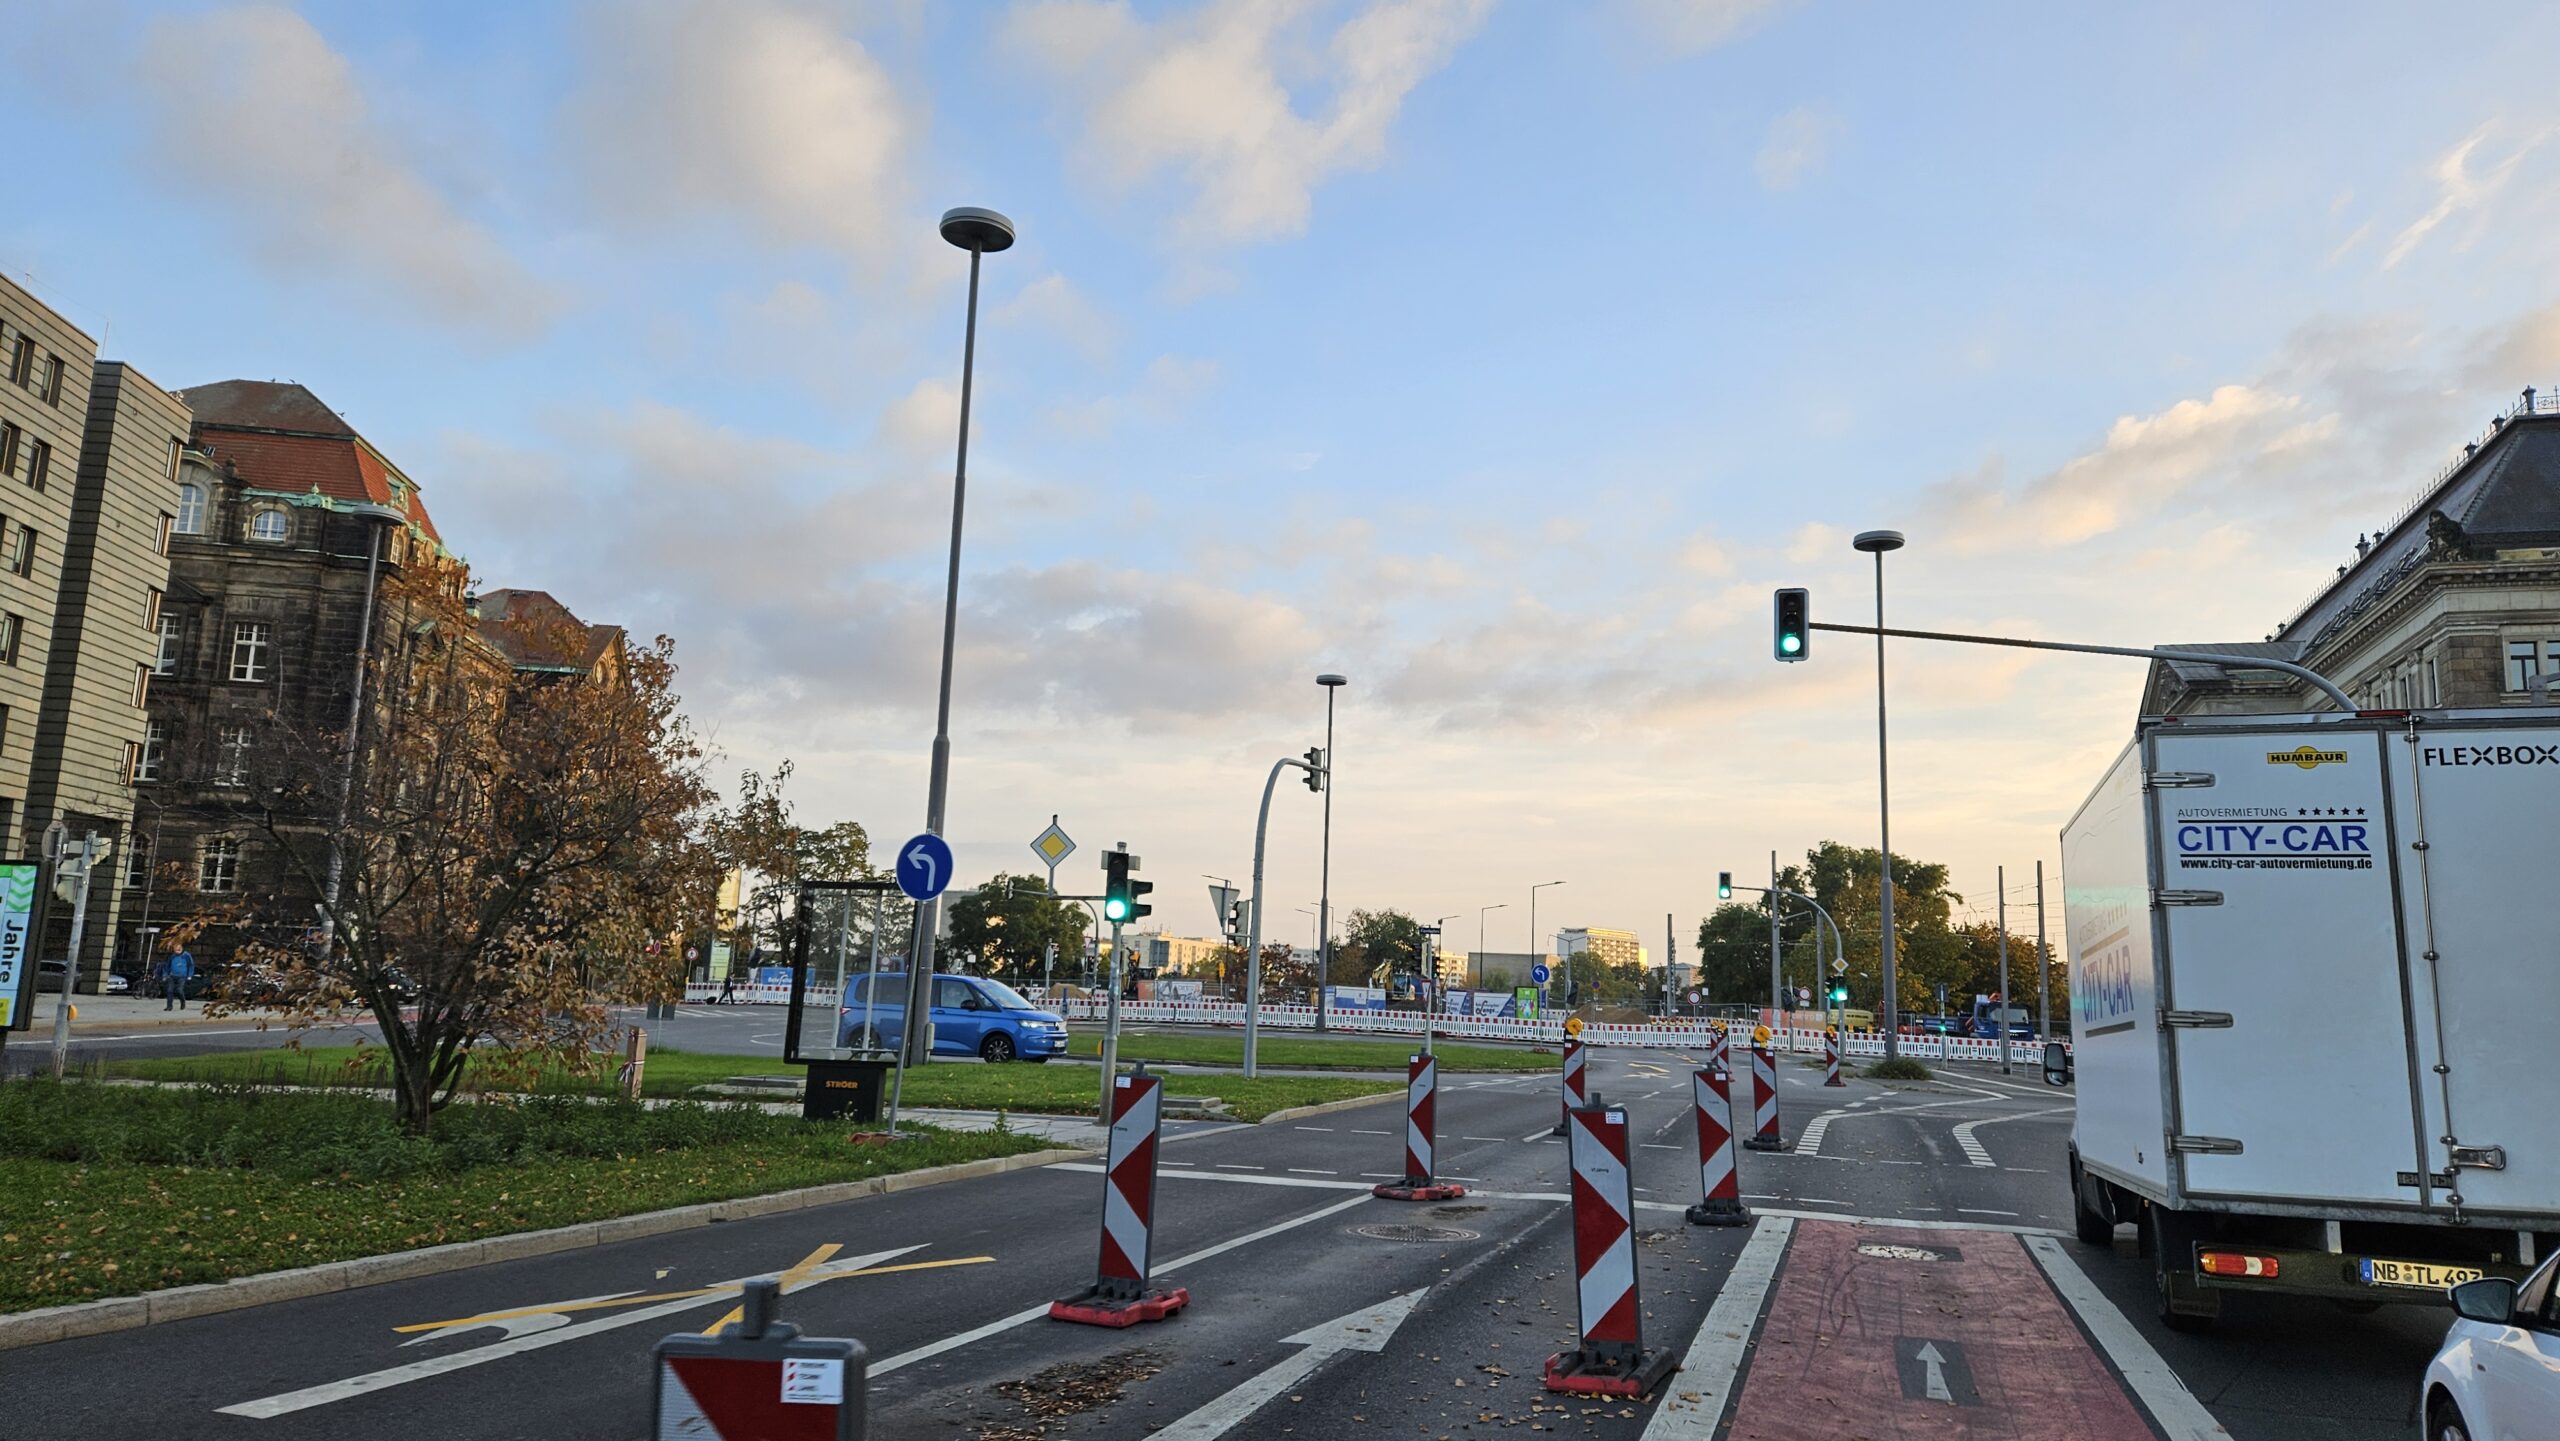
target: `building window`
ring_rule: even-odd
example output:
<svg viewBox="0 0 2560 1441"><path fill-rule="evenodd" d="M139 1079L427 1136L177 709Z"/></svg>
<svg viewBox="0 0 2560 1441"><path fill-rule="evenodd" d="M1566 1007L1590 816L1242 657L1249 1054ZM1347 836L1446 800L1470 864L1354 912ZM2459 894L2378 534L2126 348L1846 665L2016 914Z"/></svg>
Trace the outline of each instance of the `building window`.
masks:
<svg viewBox="0 0 2560 1441"><path fill-rule="evenodd" d="M177 614L164 612L159 619L158 626L159 640L153 668L158 674L173 675L178 672L183 644L183 620Z"/></svg>
<svg viewBox="0 0 2560 1441"><path fill-rule="evenodd" d="M229 893L237 889L240 851L239 841L227 838L209 838L203 842L199 870L199 890L208 893Z"/></svg>
<svg viewBox="0 0 2560 1441"><path fill-rule="evenodd" d="M46 403L58 405L61 395L65 363L58 357L48 357L45 368L41 396Z"/></svg>
<svg viewBox="0 0 2560 1441"><path fill-rule="evenodd" d="M164 557L168 555L174 527L174 517L164 511L159 517L155 541L155 552Z"/></svg>
<svg viewBox="0 0 2560 1441"><path fill-rule="evenodd" d="M175 528L178 533L194 535L203 533L205 521L206 493L204 487L188 481L178 486L178 508L175 520Z"/></svg>
<svg viewBox="0 0 2560 1441"><path fill-rule="evenodd" d="M223 786L241 786L246 784L251 737L249 726L222 726L218 733L218 746L214 783Z"/></svg>
<svg viewBox="0 0 2560 1441"><path fill-rule="evenodd" d="M20 445L20 428L12 423L0 422L0 474L15 475Z"/></svg>
<svg viewBox="0 0 2560 1441"><path fill-rule="evenodd" d="M266 679L271 629L268 623L239 623L234 625L229 678L236 682L258 682Z"/></svg>
<svg viewBox="0 0 2560 1441"><path fill-rule="evenodd" d="M260 510L252 519L249 528L249 535L252 540L272 543L285 541L288 533L288 519L281 509Z"/></svg>
<svg viewBox="0 0 2560 1441"><path fill-rule="evenodd" d="M21 576L32 576L37 548L37 533L30 527L21 525L16 528L7 557L8 570Z"/></svg>
<svg viewBox="0 0 2560 1441"><path fill-rule="evenodd" d="M160 628L164 602L164 594L158 587L146 587L144 628L156 631Z"/></svg>
<svg viewBox="0 0 2560 1441"><path fill-rule="evenodd" d="M0 665L16 666L19 662L20 644L25 623L24 618L14 613L0 613Z"/></svg>
<svg viewBox="0 0 2560 1441"><path fill-rule="evenodd" d="M12 384L25 385L33 372L36 347L32 337L20 331L16 337L9 359L9 379Z"/></svg>
<svg viewBox="0 0 2560 1441"><path fill-rule="evenodd" d="M2539 673L2537 662L2537 645L2531 641L2509 642L2508 651L2507 690L2514 692L2525 692Z"/></svg>
<svg viewBox="0 0 2560 1441"><path fill-rule="evenodd" d="M2426 663L2428 705L2433 706L2441 704L2440 676L2438 661L2435 657L2429 657Z"/></svg>
<svg viewBox="0 0 2560 1441"><path fill-rule="evenodd" d="M147 724L145 737L140 745L131 769L132 779L137 782L151 782L159 780L167 751L168 731L164 722L152 721Z"/></svg>
<svg viewBox="0 0 2560 1441"><path fill-rule="evenodd" d="M146 708L148 704L150 679L153 672L149 665L136 665L132 693L132 703L137 709Z"/></svg>
<svg viewBox="0 0 2560 1441"><path fill-rule="evenodd" d="M147 887L151 881L153 859L151 841L137 833L126 849L123 882L126 888L136 889Z"/></svg>
<svg viewBox="0 0 2560 1441"><path fill-rule="evenodd" d="M27 483L32 489L40 491L44 489L49 478L51 446L45 441L35 441L30 443Z"/></svg>

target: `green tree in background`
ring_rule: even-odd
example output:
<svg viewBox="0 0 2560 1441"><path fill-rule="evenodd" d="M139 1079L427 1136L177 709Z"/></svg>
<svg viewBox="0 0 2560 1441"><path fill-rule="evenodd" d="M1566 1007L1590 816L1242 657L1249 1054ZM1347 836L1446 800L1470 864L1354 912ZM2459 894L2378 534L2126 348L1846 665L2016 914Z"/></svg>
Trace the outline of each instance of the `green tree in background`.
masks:
<svg viewBox="0 0 2560 1441"><path fill-rule="evenodd" d="M1011 876L999 873L968 895L957 898L949 907L949 929L944 941L945 955L975 958L991 975L1035 981L1041 974L1048 946L1055 944L1061 968L1078 963L1090 918L1081 905L1052 899L1045 878L1035 875Z"/></svg>
<svg viewBox="0 0 2560 1441"><path fill-rule="evenodd" d="M1386 977L1414 970L1423 940L1420 924L1412 916L1395 909L1372 910L1356 909L1349 913L1343 937L1334 947L1334 984L1384 984Z"/></svg>

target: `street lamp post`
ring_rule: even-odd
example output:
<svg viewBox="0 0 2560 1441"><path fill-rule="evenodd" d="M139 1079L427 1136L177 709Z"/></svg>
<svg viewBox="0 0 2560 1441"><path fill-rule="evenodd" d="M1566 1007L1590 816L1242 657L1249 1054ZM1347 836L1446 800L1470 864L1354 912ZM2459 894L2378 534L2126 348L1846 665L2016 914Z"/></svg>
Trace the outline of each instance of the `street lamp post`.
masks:
<svg viewBox="0 0 2560 1441"><path fill-rule="evenodd" d="M1257 818L1248 918L1245 1035L1243 1074L1247 1080L1257 1076L1264 861L1269 811L1274 787L1282 771L1291 766L1307 769L1305 761L1292 757L1275 762L1267 778Z"/></svg>
<svg viewBox="0 0 2560 1441"><path fill-rule="evenodd" d="M948 243L969 252L970 264L947 582L935 737L932 745L926 830L940 836L944 828L950 748L949 730L966 485L965 478L973 388L975 330L983 255L1008 249L1016 240L1013 222L993 210L962 206L944 213L939 232ZM939 908L938 898L916 903L909 981L901 1035L906 1065L921 1066L930 1062L930 1043L925 1024L933 971L933 948Z"/></svg>
<svg viewBox="0 0 2560 1441"><path fill-rule="evenodd" d="M1328 1030L1330 949L1332 933L1329 905L1330 815L1334 788L1335 762L1334 717L1336 691L1347 683L1347 677L1337 673L1322 673L1315 679L1325 689L1327 706L1326 735L1322 775L1324 796L1320 866L1319 937L1319 980L1315 1029L1321 1034Z"/></svg>
<svg viewBox="0 0 2560 1441"><path fill-rule="evenodd" d="M1474 978L1476 984L1481 985L1484 979L1483 962L1482 958L1486 952L1485 929L1485 919L1490 910L1495 909L1507 908L1507 903L1497 903L1479 908L1479 945L1474 967L1476 974Z"/></svg>
<svg viewBox="0 0 2560 1441"><path fill-rule="evenodd" d="M1884 637L1879 633L1877 645L1880 848L1881 966L1882 1006L1880 1019L1887 1060L1898 1057L1898 1004L1895 932L1893 918L1893 860L1890 848L1889 819L1889 778ZM1884 626L1883 555L1903 547L1906 539L1899 531L1875 530L1859 533L1853 540L1854 549L1874 555L1877 626L1880 632Z"/></svg>
<svg viewBox="0 0 2560 1441"><path fill-rule="evenodd" d="M1538 883L1529 888L1529 953L1532 965L1536 965L1537 926L1535 921L1537 892L1542 889L1565 884L1562 880ZM1541 982L1539 995L1541 1018L1548 1009L1548 986Z"/></svg>

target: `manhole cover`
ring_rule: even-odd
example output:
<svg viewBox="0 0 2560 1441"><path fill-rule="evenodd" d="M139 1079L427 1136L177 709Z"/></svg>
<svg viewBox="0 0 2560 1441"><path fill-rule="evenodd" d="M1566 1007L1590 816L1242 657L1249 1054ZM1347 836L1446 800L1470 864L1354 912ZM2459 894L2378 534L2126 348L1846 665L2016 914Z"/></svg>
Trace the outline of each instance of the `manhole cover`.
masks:
<svg viewBox="0 0 2560 1441"><path fill-rule="evenodd" d="M1480 1233L1452 1226L1421 1224L1373 1224L1350 1228L1351 1233L1373 1239L1402 1242L1447 1243L1480 1239Z"/></svg>
<svg viewBox="0 0 2560 1441"><path fill-rule="evenodd" d="M1929 1248L1909 1245L1885 1243L1866 1243L1856 1246L1857 1254L1884 1259L1923 1262L1957 1261L1962 1257L1960 1251L1954 1248Z"/></svg>

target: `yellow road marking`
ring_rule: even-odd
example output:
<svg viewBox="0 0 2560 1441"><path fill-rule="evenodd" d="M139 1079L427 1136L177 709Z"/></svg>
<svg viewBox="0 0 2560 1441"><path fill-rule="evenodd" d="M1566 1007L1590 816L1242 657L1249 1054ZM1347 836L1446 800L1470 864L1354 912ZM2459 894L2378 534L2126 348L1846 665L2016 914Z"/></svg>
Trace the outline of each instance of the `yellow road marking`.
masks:
<svg viewBox="0 0 2560 1441"><path fill-rule="evenodd" d="M826 1243L778 1276L779 1294L787 1295L806 1280L810 1272L822 1264L842 1248L841 1243ZM743 1305L731 1309L702 1332L705 1336L716 1335L726 1324L743 1320Z"/></svg>
<svg viewBox="0 0 2560 1441"><path fill-rule="evenodd" d="M395 1334L408 1334L550 1314L557 1314L738 1293L742 1288L734 1283L654 1294L638 1294L550 1305L541 1305L491 1312L450 1320L393 1327ZM890 1265L810 1278L810 1283L839 1279L989 1263L995 1259L991 1255Z"/></svg>

